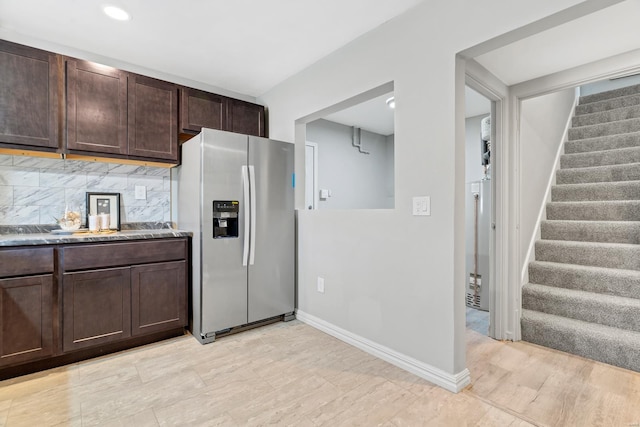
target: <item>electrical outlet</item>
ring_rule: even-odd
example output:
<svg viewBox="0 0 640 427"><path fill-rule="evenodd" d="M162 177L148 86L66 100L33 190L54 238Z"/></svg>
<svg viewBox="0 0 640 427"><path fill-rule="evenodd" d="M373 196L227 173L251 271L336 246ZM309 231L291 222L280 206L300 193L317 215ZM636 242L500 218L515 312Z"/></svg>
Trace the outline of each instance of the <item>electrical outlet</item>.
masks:
<svg viewBox="0 0 640 427"><path fill-rule="evenodd" d="M325 278L319 277L317 279L317 291L320 293L324 293L325 288L324 279Z"/></svg>
<svg viewBox="0 0 640 427"><path fill-rule="evenodd" d="M138 200L146 200L146 188L145 186L137 185L135 187L135 199Z"/></svg>

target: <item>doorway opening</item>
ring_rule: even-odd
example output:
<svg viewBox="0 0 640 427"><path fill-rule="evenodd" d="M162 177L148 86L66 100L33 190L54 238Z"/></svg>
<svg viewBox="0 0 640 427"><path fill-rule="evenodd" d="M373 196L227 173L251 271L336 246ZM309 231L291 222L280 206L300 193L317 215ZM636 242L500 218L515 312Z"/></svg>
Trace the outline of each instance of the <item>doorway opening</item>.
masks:
<svg viewBox="0 0 640 427"><path fill-rule="evenodd" d="M494 212L493 208L492 153L495 148L492 144L495 124L492 118L492 101L466 85L465 90L465 285L466 327L484 335L489 335L490 319L490 292L492 280L493 250L493 224Z"/></svg>

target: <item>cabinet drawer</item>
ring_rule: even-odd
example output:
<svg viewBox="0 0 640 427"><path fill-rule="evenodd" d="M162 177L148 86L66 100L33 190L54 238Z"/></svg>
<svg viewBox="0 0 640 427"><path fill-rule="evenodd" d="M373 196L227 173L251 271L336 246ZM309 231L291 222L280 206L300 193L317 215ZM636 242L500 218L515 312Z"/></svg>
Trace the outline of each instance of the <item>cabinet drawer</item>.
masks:
<svg viewBox="0 0 640 427"><path fill-rule="evenodd" d="M77 245L64 247L64 271L69 271L139 264L145 263L181 260L186 258L186 239L170 239L168 240L152 240L136 242L118 243L106 243L91 245Z"/></svg>
<svg viewBox="0 0 640 427"><path fill-rule="evenodd" d="M54 263L53 262L53 247L38 247L36 248L12 249L6 249L0 250L0 277L6 277L32 275L38 274L49 273L53 272Z"/></svg>

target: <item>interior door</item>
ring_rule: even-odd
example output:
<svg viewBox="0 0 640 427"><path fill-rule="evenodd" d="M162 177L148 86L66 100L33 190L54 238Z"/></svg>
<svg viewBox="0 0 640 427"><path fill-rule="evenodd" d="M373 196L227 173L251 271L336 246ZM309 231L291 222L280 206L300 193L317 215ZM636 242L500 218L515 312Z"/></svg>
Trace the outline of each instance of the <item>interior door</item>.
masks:
<svg viewBox="0 0 640 427"><path fill-rule="evenodd" d="M247 267L243 266L244 230L243 226L246 210L243 199L243 168L247 161L247 136L207 129L203 129L202 198L202 270L201 299L202 333L215 332L247 323ZM240 202L239 221L239 237L213 238L213 201L236 201Z"/></svg>
<svg viewBox="0 0 640 427"><path fill-rule="evenodd" d="M251 189L255 192L255 226L252 230L253 252L253 263L249 265L248 320L252 322L292 312L294 308L294 191L293 184L294 144L254 137L249 137L249 167L253 166L255 187Z"/></svg>

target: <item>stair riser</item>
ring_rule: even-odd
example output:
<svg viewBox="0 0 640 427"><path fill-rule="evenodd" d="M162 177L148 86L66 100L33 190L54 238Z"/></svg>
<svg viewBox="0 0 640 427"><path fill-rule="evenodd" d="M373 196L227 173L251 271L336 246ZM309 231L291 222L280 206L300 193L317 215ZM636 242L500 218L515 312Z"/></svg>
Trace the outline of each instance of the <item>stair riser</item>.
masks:
<svg viewBox="0 0 640 427"><path fill-rule="evenodd" d="M640 106L634 106L626 107L613 110L594 113L584 115L574 116L572 119L572 127L576 127L593 125L606 123L623 120L626 120L640 117Z"/></svg>
<svg viewBox="0 0 640 427"><path fill-rule="evenodd" d="M640 201L629 201L627 202L574 203L548 203L546 210L548 220L576 220L599 221L637 221L640 217Z"/></svg>
<svg viewBox="0 0 640 427"><path fill-rule="evenodd" d="M539 284L569 289L579 290L601 294L640 299L640 274L635 274L631 271L613 271L602 269L582 269L568 268L560 264L550 266L534 262L530 264L528 270L529 282Z"/></svg>
<svg viewBox="0 0 640 427"><path fill-rule="evenodd" d="M581 115L601 112L621 108L640 105L640 95L630 95L632 96L621 97L583 105L578 105L575 111L577 116Z"/></svg>
<svg viewBox="0 0 640 427"><path fill-rule="evenodd" d="M555 349L624 368L640 372L640 352L638 352L638 342L618 341L615 336L607 336L580 334L566 328L550 326L524 317L521 321L522 339L528 342Z"/></svg>
<svg viewBox="0 0 640 427"><path fill-rule="evenodd" d="M609 182L632 181L640 180L640 164L634 163L635 164L606 166L594 168L576 169L561 169L556 172L556 184L573 184L599 182Z"/></svg>
<svg viewBox="0 0 640 427"><path fill-rule="evenodd" d="M572 168L592 167L610 165L616 165L640 162L640 146L629 148L595 152L590 153L568 154L562 155L560 161L561 168L565 169Z"/></svg>
<svg viewBox="0 0 640 427"><path fill-rule="evenodd" d="M579 97L579 105L597 102L626 96L633 95L640 93L640 85L635 85L608 91Z"/></svg>
<svg viewBox="0 0 640 427"><path fill-rule="evenodd" d="M640 131L640 119L635 119L614 122L574 128L569 129L568 138L571 141L575 140L599 137Z"/></svg>
<svg viewBox="0 0 640 427"><path fill-rule="evenodd" d="M596 301L592 298L581 298L583 293L574 292L575 295L557 295L539 290L542 286L525 286L523 290L522 301L523 308L569 318L633 331L640 332L640 300L629 299L622 302ZM617 297L616 301L622 300Z"/></svg>
<svg viewBox="0 0 640 427"><path fill-rule="evenodd" d="M565 142L564 147L565 154L583 153L633 147L640 147L640 133L631 133L629 134L615 135L602 137L579 140Z"/></svg>
<svg viewBox="0 0 640 427"><path fill-rule="evenodd" d="M577 186L577 188L564 186L552 186L552 201L557 202L584 201L603 201L626 200L640 200L640 181L627 184L625 181L624 185L606 185L594 184Z"/></svg>
<svg viewBox="0 0 640 427"><path fill-rule="evenodd" d="M587 246L573 247L564 245L560 245L547 241L537 241L535 247L535 259L539 261L544 261L610 268L616 268L632 270L640 270L640 247L624 246L609 247L595 246Z"/></svg>

